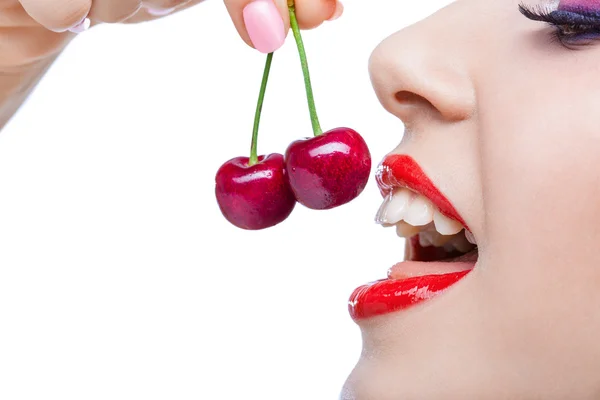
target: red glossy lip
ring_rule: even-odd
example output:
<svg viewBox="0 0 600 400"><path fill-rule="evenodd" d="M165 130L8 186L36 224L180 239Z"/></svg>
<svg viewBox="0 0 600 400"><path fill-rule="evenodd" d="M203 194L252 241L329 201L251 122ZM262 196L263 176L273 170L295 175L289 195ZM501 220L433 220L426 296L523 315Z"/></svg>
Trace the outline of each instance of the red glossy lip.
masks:
<svg viewBox="0 0 600 400"><path fill-rule="evenodd" d="M384 196L394 189L404 187L423 195L429 199L442 213L467 227L465 222L450 202L439 190L425 173L416 161L412 157L405 155L391 155L386 157L379 167L376 174L376 178L380 191Z"/></svg>
<svg viewBox="0 0 600 400"><path fill-rule="evenodd" d="M441 274L417 276L405 279L386 279L373 282L358 288L351 295L348 306L350 314L355 321L397 311L402 310L437 296L467 275L474 268L475 262L463 263L464 270ZM448 199L444 196L424 172L414 159L405 155L393 155L385 158L379 167L376 176L377 182L381 192L384 197L397 188L407 188L425 196L445 215L460 222L466 227L465 222ZM407 252L410 256L411 261L406 261L418 267L417 263L437 259L434 253L436 249L432 247L422 248L418 245L418 238L407 241ZM434 266L443 269L449 264L433 260L429 266Z"/></svg>
<svg viewBox="0 0 600 400"><path fill-rule="evenodd" d="M402 280L391 280L387 279L374 282L355 289L349 301L349 310L351 317L355 320L370 318L379 315L401 310L437 296L468 274L470 270L440 275L433 275L419 276Z"/></svg>

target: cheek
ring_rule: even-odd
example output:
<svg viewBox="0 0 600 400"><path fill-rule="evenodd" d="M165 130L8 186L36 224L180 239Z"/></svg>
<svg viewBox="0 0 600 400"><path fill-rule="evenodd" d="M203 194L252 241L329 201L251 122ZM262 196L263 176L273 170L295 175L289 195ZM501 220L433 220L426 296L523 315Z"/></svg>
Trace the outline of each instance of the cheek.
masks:
<svg viewBox="0 0 600 400"><path fill-rule="evenodd" d="M492 126L484 127L483 132L485 139L482 143L484 190L486 194L486 209L490 211L487 227L491 229L496 224L500 224L499 228L519 226L522 233L528 236L536 236L542 233L552 236L560 232L564 234L574 233L591 224L591 218L598 222L600 178L600 137L587 125L570 123L569 114L557 109L550 113L540 107L530 107L529 113L521 118L495 120Z"/></svg>
<svg viewBox="0 0 600 400"><path fill-rule="evenodd" d="M478 286L483 294L481 305L490 315L505 316L495 320L497 332L503 332L508 341L523 354L544 354L559 357L565 366L568 354L586 354L585 345L590 343L592 333L583 329L573 330L573 326L593 326L590 315L595 315L600 299L597 288L600 281L600 253L596 250L600 238L600 107L600 79L595 79L599 55L590 56L589 65L584 65L585 51L578 53L578 63L573 63L574 55L559 49L562 62L539 58L535 61L523 62L522 54L516 53L517 62L485 68L478 91L478 116L482 187L485 212L485 236L487 240L485 251L481 253L482 279ZM556 71L571 71L563 76ZM510 60L507 55L496 58ZM594 362L590 356L585 362Z"/></svg>
<svg viewBox="0 0 600 400"><path fill-rule="evenodd" d="M578 64L566 63L574 54L557 49L562 52L561 56L566 62L543 60L537 69L512 64L489 70L487 80L483 83L478 96L479 110L480 143L482 158L482 176L487 235L490 243L504 246L508 244L514 249L523 247L523 240L527 240L528 251L538 250L548 252L550 244L562 244L558 249L563 248L565 240L576 246L591 245L600 238L597 226L600 222L600 105L600 81L594 85L590 81L597 67L590 64L589 72L581 59ZM572 74L561 79L556 70L574 70ZM532 70L541 71L539 75L531 76ZM584 238L578 237L582 231L586 233Z"/></svg>
<svg viewBox="0 0 600 400"><path fill-rule="evenodd" d="M490 97L485 104L490 113L482 113L480 121L481 130L482 174L486 216L486 235L489 245L485 261L490 267L487 292L496 294L498 312L508 307L521 313L524 321L528 315L548 316L549 321L562 314L566 321L574 319L572 309L585 310L600 302L597 287L600 277L600 253L596 250L600 237L600 117L600 101L592 96L561 104L551 92L541 93L514 86L512 94L518 101L497 103ZM532 325L531 330L536 333L537 327Z"/></svg>

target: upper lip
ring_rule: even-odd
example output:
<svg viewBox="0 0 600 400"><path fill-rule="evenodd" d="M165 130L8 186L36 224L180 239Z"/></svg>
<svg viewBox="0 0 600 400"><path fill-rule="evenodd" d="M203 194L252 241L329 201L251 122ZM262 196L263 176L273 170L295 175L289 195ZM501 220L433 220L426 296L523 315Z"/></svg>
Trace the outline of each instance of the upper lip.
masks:
<svg viewBox="0 0 600 400"><path fill-rule="evenodd" d="M376 172L376 180L380 191L384 197L397 188L407 188L426 197L439 209L442 214L459 222L468 229L464 220L444 194L440 191L415 160L410 156L401 154L387 155L384 160L379 165Z"/></svg>

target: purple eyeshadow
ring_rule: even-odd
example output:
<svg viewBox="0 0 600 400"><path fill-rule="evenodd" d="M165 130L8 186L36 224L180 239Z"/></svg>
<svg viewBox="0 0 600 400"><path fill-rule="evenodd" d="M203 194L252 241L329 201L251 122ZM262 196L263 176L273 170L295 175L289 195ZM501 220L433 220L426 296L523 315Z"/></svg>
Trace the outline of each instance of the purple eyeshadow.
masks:
<svg viewBox="0 0 600 400"><path fill-rule="evenodd" d="M542 7L530 8L522 4L519 7L519 11L528 19L547 23L555 28L554 35L560 42L570 49L579 46L590 45L600 40L600 0L561 0L557 8L553 12L551 9Z"/></svg>
<svg viewBox="0 0 600 400"><path fill-rule="evenodd" d="M558 10L567 11L575 11L573 12L583 11L600 12L600 0L560 0L558 7Z"/></svg>

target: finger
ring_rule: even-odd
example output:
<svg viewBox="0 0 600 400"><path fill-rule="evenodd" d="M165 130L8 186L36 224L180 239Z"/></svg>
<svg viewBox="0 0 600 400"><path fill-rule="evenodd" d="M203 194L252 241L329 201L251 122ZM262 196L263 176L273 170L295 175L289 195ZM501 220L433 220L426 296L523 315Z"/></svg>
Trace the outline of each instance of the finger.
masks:
<svg viewBox="0 0 600 400"><path fill-rule="evenodd" d="M224 0L226 7L237 30L242 39L249 45L264 53L268 53L277 50L284 43L289 27L289 13L287 0ZM337 0L295 0L296 16L301 29L311 29L319 25L336 14Z"/></svg>
<svg viewBox="0 0 600 400"><path fill-rule="evenodd" d="M185 10L198 4L205 0L191 0L185 2L171 11L167 13L164 9L154 13L148 10L147 6L145 6L145 1L142 8L143 12L139 12L132 17L123 22L125 23L132 24L144 22L158 18L177 12Z"/></svg>
<svg viewBox="0 0 600 400"><path fill-rule="evenodd" d="M89 17L91 20L109 23L115 23L124 21L135 14L142 7L142 0L93 0L92 6L90 10Z"/></svg>
<svg viewBox="0 0 600 400"><path fill-rule="evenodd" d="M37 22L48 29L57 32L62 32L80 24L85 19L89 12L92 4L92 0L56 0L52 1L46 0L19 0L24 10Z"/></svg>
<svg viewBox="0 0 600 400"><path fill-rule="evenodd" d="M259 51L268 53L275 50L283 44L289 25L286 0L224 0L225 5L229 13L234 25L240 36L249 46L257 48ZM253 39L251 39L247 28L247 25L250 29Z"/></svg>
<svg viewBox="0 0 600 400"><path fill-rule="evenodd" d="M178 8L183 6L191 0L144 0L143 5L145 9L150 15L157 16L162 16L170 14Z"/></svg>
<svg viewBox="0 0 600 400"><path fill-rule="evenodd" d="M39 24L35 21L32 18L23 8L20 3L12 1L8 2L0 0L0 27L4 28L11 27L24 27L39 26Z"/></svg>
<svg viewBox="0 0 600 400"><path fill-rule="evenodd" d="M341 2L334 0L296 0L295 3L296 13L299 25L303 29L312 29L321 25L324 21L332 19L340 15L335 14L343 12L343 7Z"/></svg>

